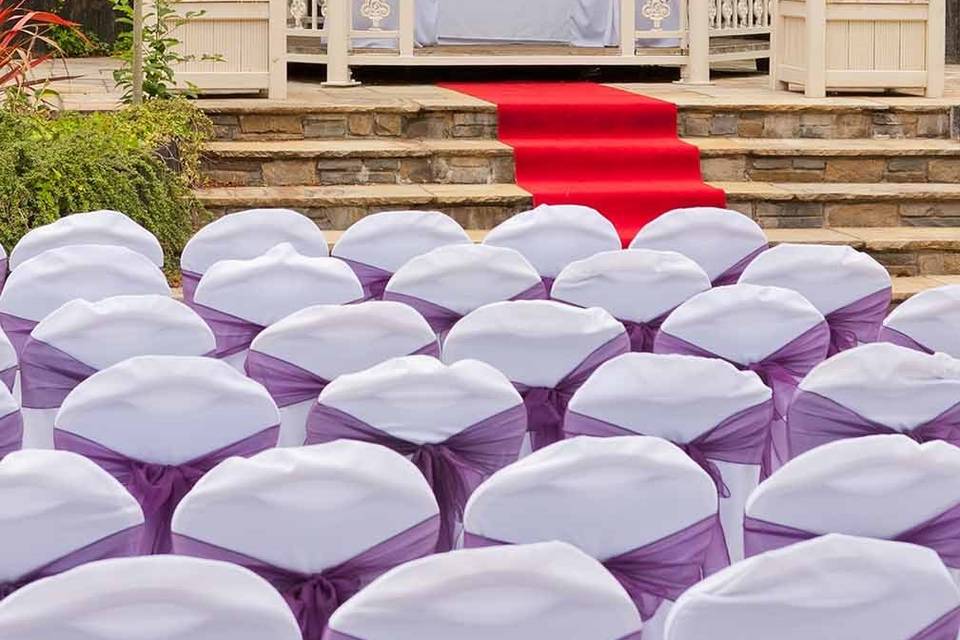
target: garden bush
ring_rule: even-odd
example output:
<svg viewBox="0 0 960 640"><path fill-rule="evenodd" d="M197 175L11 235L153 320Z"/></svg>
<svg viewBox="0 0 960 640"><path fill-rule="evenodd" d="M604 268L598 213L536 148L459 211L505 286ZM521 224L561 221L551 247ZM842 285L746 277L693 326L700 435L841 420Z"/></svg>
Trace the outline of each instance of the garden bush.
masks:
<svg viewBox="0 0 960 640"><path fill-rule="evenodd" d="M125 213L158 236L167 256L167 273L175 274L179 253L194 230L205 221L205 213L190 191L199 179L199 156L211 127L205 116L185 99L155 101L109 113L86 114L72 113L49 114L43 111L0 109L0 242L9 249L28 230L72 213L100 209L114 209Z"/></svg>

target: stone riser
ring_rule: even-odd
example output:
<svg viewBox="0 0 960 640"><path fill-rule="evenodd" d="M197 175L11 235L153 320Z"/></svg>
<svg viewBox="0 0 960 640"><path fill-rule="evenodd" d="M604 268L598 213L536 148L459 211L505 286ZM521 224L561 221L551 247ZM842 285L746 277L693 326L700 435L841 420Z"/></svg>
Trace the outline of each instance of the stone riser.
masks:
<svg viewBox="0 0 960 640"><path fill-rule="evenodd" d="M704 179L710 181L750 181L806 183L928 183L960 183L960 158L944 157L920 157L884 156L834 157L791 155L784 157L766 155L734 154L719 156L703 156L701 162Z"/></svg>
<svg viewBox="0 0 960 640"><path fill-rule="evenodd" d="M784 109L775 104L763 109L750 108L738 109L719 107L685 107L680 109L679 132L684 137L797 138L821 139L892 138L951 138L951 115L949 107L922 111L881 108L874 110L845 110L811 107Z"/></svg>
<svg viewBox="0 0 960 640"><path fill-rule="evenodd" d="M515 179L513 156L465 155L434 154L423 157L287 158L246 158L223 156L212 156L204 159L203 174L212 184L226 186L350 185L391 184L480 184L513 183Z"/></svg>
<svg viewBox="0 0 960 640"><path fill-rule="evenodd" d="M915 200L893 201L857 201L843 200L810 202L804 201L774 201L731 195L727 205L750 216L763 226L769 228L820 228L861 226L894 227L898 226L951 227L960 226L960 200L946 201Z"/></svg>

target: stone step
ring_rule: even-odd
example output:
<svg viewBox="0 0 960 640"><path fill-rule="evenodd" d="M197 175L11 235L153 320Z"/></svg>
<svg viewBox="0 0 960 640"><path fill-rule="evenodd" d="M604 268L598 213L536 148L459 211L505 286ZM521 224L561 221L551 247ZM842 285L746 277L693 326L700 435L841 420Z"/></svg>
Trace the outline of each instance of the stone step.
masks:
<svg viewBox="0 0 960 640"><path fill-rule="evenodd" d="M703 173L705 180L782 182L897 183L960 183L960 142L944 139L863 139L847 140L736 138L686 138L700 149Z"/></svg>
<svg viewBox="0 0 960 640"><path fill-rule="evenodd" d="M514 184L469 185L465 184L414 184L408 185L378 184L374 185L328 186L222 187L211 187L195 190L196 194L202 204L215 215L243 209L262 207L288 207L299 211L312 218L324 229L344 229L364 216L379 211L402 209L421 209L440 210L450 215L466 228L489 229L518 212L528 209L532 206L532 196Z"/></svg>
<svg viewBox="0 0 960 640"><path fill-rule="evenodd" d="M368 138L351 140L227 141L210 143L204 152L203 175L215 186L307 186L320 185L460 183L473 184L514 183L515 177L512 148L498 141L486 139L390 139Z"/></svg>
<svg viewBox="0 0 960 640"><path fill-rule="evenodd" d="M726 191L729 206L751 216L764 226L772 228L871 227L913 226L926 227L947 227L960 226L960 183L806 183L784 182L734 182L714 181L710 183Z"/></svg>

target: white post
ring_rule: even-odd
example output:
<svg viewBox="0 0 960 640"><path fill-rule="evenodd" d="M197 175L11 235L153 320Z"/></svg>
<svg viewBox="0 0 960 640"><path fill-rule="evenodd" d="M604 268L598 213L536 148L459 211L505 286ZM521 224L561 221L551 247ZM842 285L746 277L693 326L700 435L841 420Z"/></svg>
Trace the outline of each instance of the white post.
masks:
<svg viewBox="0 0 960 640"><path fill-rule="evenodd" d="M710 41L709 2L714 0L688 0L688 63L686 76L684 82L688 84L710 84Z"/></svg>
<svg viewBox="0 0 960 640"><path fill-rule="evenodd" d="M637 30L636 21L636 0L621 0L621 6L620 10L621 18L620 26L621 48L621 57L636 57L636 34Z"/></svg>
<svg viewBox="0 0 960 640"><path fill-rule="evenodd" d="M269 79L268 98L282 100L287 98L286 22L287 0L269 0L268 18L269 22L269 67Z"/></svg>
<svg viewBox="0 0 960 640"><path fill-rule="evenodd" d="M400 55L404 57L413 56L415 47L415 28L416 20L414 0L399 0L399 47Z"/></svg>
<svg viewBox="0 0 960 640"><path fill-rule="evenodd" d="M329 0L325 20L327 27L327 79L322 86L333 87L345 87L354 86L359 84L352 80L349 64L350 36L352 17L351 4L352 0Z"/></svg>
<svg viewBox="0 0 960 640"><path fill-rule="evenodd" d="M134 0L133 4L132 47L132 61L131 65L132 81L132 103L137 106L143 102L144 67L143 42L143 0Z"/></svg>
<svg viewBox="0 0 960 640"><path fill-rule="evenodd" d="M805 95L812 98L821 98L826 96L826 0L806 0L806 50L807 48Z"/></svg>
<svg viewBox="0 0 960 640"><path fill-rule="evenodd" d="M927 79L926 96L932 98L938 98L943 96L945 79L945 38L946 10L944 0L929 0L927 30Z"/></svg>

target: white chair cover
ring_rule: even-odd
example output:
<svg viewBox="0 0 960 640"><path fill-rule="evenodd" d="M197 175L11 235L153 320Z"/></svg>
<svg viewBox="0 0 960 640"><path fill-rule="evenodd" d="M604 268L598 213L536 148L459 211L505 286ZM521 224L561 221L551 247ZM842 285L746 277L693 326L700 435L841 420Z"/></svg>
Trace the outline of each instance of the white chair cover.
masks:
<svg viewBox="0 0 960 640"><path fill-rule="evenodd" d="M0 382L0 460L7 455L20 450L23 446L23 420L21 408L17 399L7 385Z"/></svg>
<svg viewBox="0 0 960 640"><path fill-rule="evenodd" d="M491 230L484 239L483 244L515 249L526 257L548 284L548 292L552 282L569 263L595 255L600 252L617 250L623 247L618 233L612 222L594 209L578 205L541 205L532 210L517 214Z"/></svg>
<svg viewBox="0 0 960 640"><path fill-rule="evenodd" d="M123 213L109 210L101 210L65 216L50 224L32 229L22 237L10 253L9 266L11 270L17 269L22 263L48 250L65 246L82 244L119 246L127 248L144 256L159 268L165 263L162 247L154 235Z"/></svg>
<svg viewBox="0 0 960 640"><path fill-rule="evenodd" d="M843 350L859 343L876 341L880 320L889 308L892 292L892 282L888 271L870 255L847 246L782 244L763 253L750 263L741 276L739 282L764 286L776 286L794 290L806 297L827 319L834 334L834 342L840 347L832 350ZM848 338L840 334L845 331L852 333Z"/></svg>
<svg viewBox="0 0 960 640"><path fill-rule="evenodd" d="M231 348L222 341L224 337L209 318L205 308L237 319L251 326L250 340L262 329L295 312L310 306L321 304L344 304L362 299L363 293L358 279L346 264L332 258L312 257L299 254L291 244L283 243L252 259L221 261L209 268L198 285L194 300L196 308L211 324L218 341L218 354L241 371L250 342L246 339Z"/></svg>
<svg viewBox="0 0 960 640"><path fill-rule="evenodd" d="M881 334L881 339L928 352L943 352L955 357L960 357L960 333L956 329L960 324L960 285L948 285L923 291L911 297L896 308L886 319Z"/></svg>
<svg viewBox="0 0 960 640"><path fill-rule="evenodd" d="M162 552L169 541L169 518L178 501L200 475L228 455L249 455L275 446L279 429L279 413L272 399L264 388L222 362L210 358L182 356L138 356L96 373L76 387L65 400L55 420L54 442L58 449L66 448L96 456L97 461L124 482L144 506L149 526L155 529L157 545L150 550ZM161 488L172 493L163 500L156 499ZM144 499L152 503L148 510ZM164 488L171 481L174 488Z"/></svg>
<svg viewBox="0 0 960 640"><path fill-rule="evenodd" d="M22 640L49 640L56 638L75 640L255 640L301 640L295 619L278 593L265 581L248 570L227 563L168 555L155 557L125 558L95 562L26 587L0 604L0 637Z"/></svg>
<svg viewBox="0 0 960 640"><path fill-rule="evenodd" d="M191 238L184 248L181 257L181 267L185 274L193 274L197 280L213 265L222 260L240 260L256 258L278 244L289 243L302 255L313 257L325 257L329 255L329 247L324 234L315 223L304 215L288 209L253 209L226 215L205 226Z"/></svg>
<svg viewBox="0 0 960 640"><path fill-rule="evenodd" d="M628 330L637 325L646 325L650 328L646 333L638 329L630 332L634 351L651 351L652 340L643 340L658 328L668 313L693 296L711 288L710 280L702 269L692 260L676 252L645 250L620 250L601 253L570 264L563 269L553 285L552 299L583 307L602 307L627 326Z"/></svg>
<svg viewBox="0 0 960 640"><path fill-rule="evenodd" d="M155 295L112 296L95 302L79 299L68 302L45 317L33 330L31 338L57 350L88 370L87 374L104 369L132 357L142 355L173 355L196 356L206 355L215 349L215 339L209 328L195 312L185 305L167 296ZM25 393L23 413L25 430L24 443L25 448L53 448L53 420L61 402L30 402L30 393ZM59 363L42 361L43 354L27 349L26 358L43 368L44 364L56 371ZM41 396L46 382L38 380ZM71 370L63 374L66 379L74 377ZM31 367L22 377L32 376ZM29 387L31 382L23 379L22 383ZM37 378L42 378L46 373L41 371Z"/></svg>
<svg viewBox="0 0 960 640"><path fill-rule="evenodd" d="M630 249L651 249L676 251L691 258L699 264L715 284L729 284L727 276L732 276L733 283L750 258L768 246L768 241L762 229L748 217L736 211L709 207L696 207L670 211L654 220L641 229L630 245Z"/></svg>
<svg viewBox="0 0 960 640"><path fill-rule="evenodd" d="M602 365L574 396L569 405L568 416L573 413L603 421L630 432L662 438L683 446L694 441L737 414L769 402L772 394L754 372L741 371L721 360L682 355L660 355L633 353L616 358ZM760 473L760 465L729 462L711 457L710 461L718 468L730 495L720 501L720 513L731 559L738 560L743 557L742 522L744 505L752 490L756 488Z"/></svg>
<svg viewBox="0 0 960 640"><path fill-rule="evenodd" d="M904 433L923 440L943 438L955 443L960 442L960 432L955 419L948 419L942 433L917 433L930 423L935 427L942 414L960 405L960 361L942 353L931 355L887 343L877 343L862 346L837 355L818 366L802 381L788 417L790 453L794 457L817 445L847 437L833 417L811 418L808 409L808 402L823 399L859 416L889 433Z"/></svg>
<svg viewBox="0 0 960 640"><path fill-rule="evenodd" d="M602 562L662 540L709 518L716 518L718 505L716 488L711 478L676 446L659 438L637 436L605 438L580 437L551 445L496 473L476 490L468 503L464 519L466 536L477 535L495 541L520 544L558 540L572 544ZM643 637L647 640L662 638L662 626L672 602L666 597L653 617L644 620Z"/></svg>
<svg viewBox="0 0 960 640"><path fill-rule="evenodd" d="M538 288L540 298L544 297L539 274L521 254L511 249L485 245L458 245L441 247L411 259L394 274L386 288L385 295L389 298L393 295L417 299L443 308L461 317L484 305L512 299Z"/></svg>
<svg viewBox="0 0 960 640"><path fill-rule="evenodd" d="M934 551L914 545L833 534L747 559L707 579L684 593L670 612L666 630L666 640L770 640L807 640L814 638L825 640L910 640L960 605L960 593ZM930 638L947 638L944 633Z"/></svg>
<svg viewBox="0 0 960 640"><path fill-rule="evenodd" d="M920 444L903 435L875 435L853 440L842 440L821 446L791 461L758 487L746 504L746 514L748 518L817 535L836 533L892 540L952 509L960 510L960 448L940 440ZM960 579L960 565L951 571L955 578ZM791 541L785 540L775 546L786 546ZM762 544L759 552L772 546Z"/></svg>
<svg viewBox="0 0 960 640"><path fill-rule="evenodd" d="M344 374L358 372L390 359L412 354L434 346L438 351L436 336L421 316L407 305L395 302L372 301L354 305L318 305L298 311L268 327L253 340L251 350L299 367L327 383ZM281 419L280 446L300 446L304 443L306 418L320 391L314 397L288 405L279 402Z"/></svg>
<svg viewBox="0 0 960 640"><path fill-rule="evenodd" d="M152 294L170 296L170 290L162 271L142 255L124 247L104 245L72 245L49 250L21 264L10 276L0 296L0 321L6 329L10 322L19 326L19 331L14 333L7 329L7 336L19 352L35 324L66 302L75 299L94 301L118 295L133 295Z"/></svg>
<svg viewBox="0 0 960 640"><path fill-rule="evenodd" d="M137 528L137 542L144 518L138 503L116 480L90 460L70 452L30 450L11 453L0 461L0 539L3 543L0 559L0 584L15 584L32 573L72 553L133 528ZM133 544L125 555L132 555L137 547Z"/></svg>
<svg viewBox="0 0 960 640"><path fill-rule="evenodd" d="M485 640L496 638L503 640L637 640L640 636L641 622L635 607L621 586L596 560L566 543L549 542L539 544L463 550L433 556L403 565L386 574L340 608L331 620L326 640L353 638L359 640Z"/></svg>

